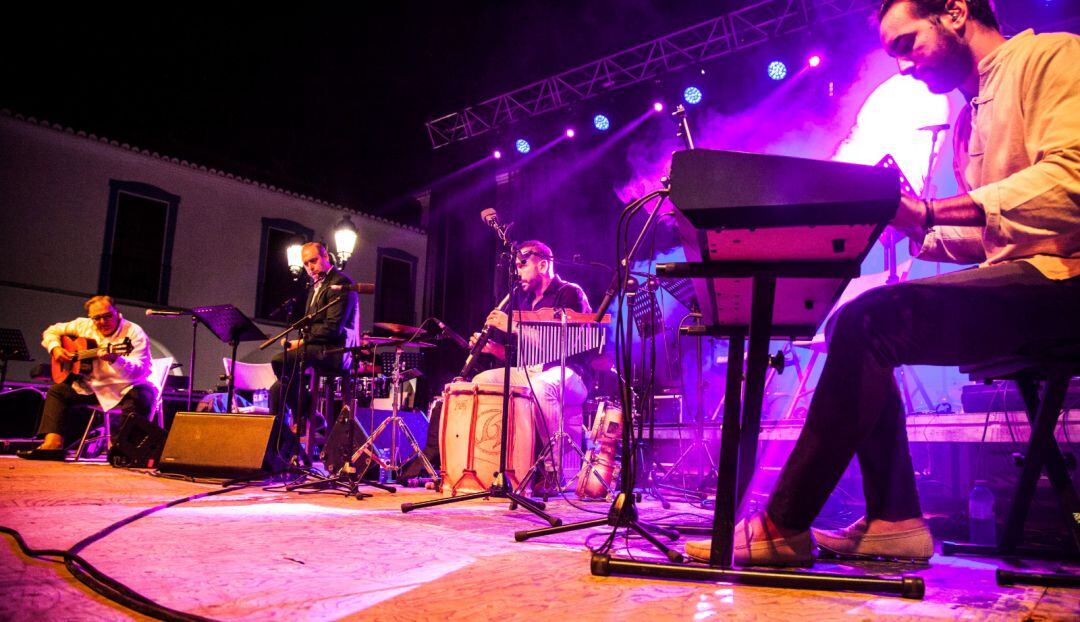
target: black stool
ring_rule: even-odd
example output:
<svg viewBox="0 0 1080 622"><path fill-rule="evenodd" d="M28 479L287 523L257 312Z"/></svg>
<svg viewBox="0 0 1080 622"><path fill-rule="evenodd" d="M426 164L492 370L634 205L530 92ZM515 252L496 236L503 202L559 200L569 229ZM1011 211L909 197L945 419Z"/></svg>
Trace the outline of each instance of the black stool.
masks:
<svg viewBox="0 0 1080 622"><path fill-rule="evenodd" d="M1003 531L996 545L944 542L942 552L946 555L960 554L994 556L1013 556L1040 559L1080 559L1080 501L1067 470L1066 463L1054 435L1072 377L1080 375L1080 342L1070 342L1052 347L1033 355L1005 357L960 369L974 380L990 381L1003 379L1015 382L1023 399L1031 431L1022 471ZM1058 552L1021 547L1024 526L1044 465L1049 480L1057 496L1062 515L1071 536L1072 551ZM1080 577L1065 575L1042 575L1008 572L1005 580L999 572L999 584L1024 583L1049 586L1051 580L1058 586L1064 581L1073 586L1080 586ZM1040 383L1043 387L1041 396L1039 390Z"/></svg>

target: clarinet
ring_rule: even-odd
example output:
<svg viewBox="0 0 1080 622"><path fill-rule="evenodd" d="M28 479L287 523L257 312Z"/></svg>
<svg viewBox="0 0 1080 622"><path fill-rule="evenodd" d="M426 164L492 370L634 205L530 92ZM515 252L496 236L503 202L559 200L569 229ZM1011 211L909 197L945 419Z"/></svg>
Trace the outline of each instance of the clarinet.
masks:
<svg viewBox="0 0 1080 622"><path fill-rule="evenodd" d="M471 378L474 374L479 355L494 333L495 327L486 324L470 351L462 369L458 374L457 379ZM497 310L504 311L509 302L510 295L508 293L495 309Z"/></svg>

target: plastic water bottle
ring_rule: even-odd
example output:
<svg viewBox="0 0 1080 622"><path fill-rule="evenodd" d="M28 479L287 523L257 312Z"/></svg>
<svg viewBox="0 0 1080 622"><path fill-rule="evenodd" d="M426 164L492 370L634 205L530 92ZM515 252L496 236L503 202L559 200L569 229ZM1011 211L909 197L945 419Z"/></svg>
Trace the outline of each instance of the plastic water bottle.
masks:
<svg viewBox="0 0 1080 622"><path fill-rule="evenodd" d="M268 409L268 404L269 392L267 389L255 390L253 396L253 405L259 408Z"/></svg>
<svg viewBox="0 0 1080 622"><path fill-rule="evenodd" d="M984 480L977 480L971 490L969 496L969 541L974 544L993 545L997 544L994 508L995 497Z"/></svg>

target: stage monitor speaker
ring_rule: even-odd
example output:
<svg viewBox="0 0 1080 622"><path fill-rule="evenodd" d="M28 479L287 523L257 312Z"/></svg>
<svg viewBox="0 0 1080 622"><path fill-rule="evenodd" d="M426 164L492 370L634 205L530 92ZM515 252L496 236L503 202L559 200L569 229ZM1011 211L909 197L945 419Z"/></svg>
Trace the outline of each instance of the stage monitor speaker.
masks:
<svg viewBox="0 0 1080 622"><path fill-rule="evenodd" d="M166 435L165 431L155 423L139 416L126 417L117 433L113 438L113 443L108 452L108 461L112 466L120 468L144 468L156 466L165 443Z"/></svg>
<svg viewBox="0 0 1080 622"><path fill-rule="evenodd" d="M238 477L257 474L262 471L271 472L280 471L286 462L278 457L274 415L200 412L179 412L175 416L158 465L159 471L203 476ZM282 439L283 444L292 440L291 434Z"/></svg>

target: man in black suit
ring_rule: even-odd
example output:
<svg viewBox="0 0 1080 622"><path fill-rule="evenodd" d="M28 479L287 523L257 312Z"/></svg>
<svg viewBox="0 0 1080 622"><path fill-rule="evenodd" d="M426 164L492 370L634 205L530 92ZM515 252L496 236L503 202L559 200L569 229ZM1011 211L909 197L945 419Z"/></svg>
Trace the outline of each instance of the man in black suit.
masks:
<svg viewBox="0 0 1080 622"><path fill-rule="evenodd" d="M359 344L359 312L357 292L349 289L334 290L334 286L347 286L355 284L353 280L331 264L326 247L322 243L312 242L304 245L301 254L303 265L312 282L305 309L306 315L337 298L341 300L315 316L300 338L285 342L285 351L280 351L272 358L272 365L278 380L269 390L269 405L272 413L283 414L282 395L296 417L302 404L304 369L313 369L317 372L339 373L349 365L350 355L341 353L326 355L328 350Z"/></svg>

